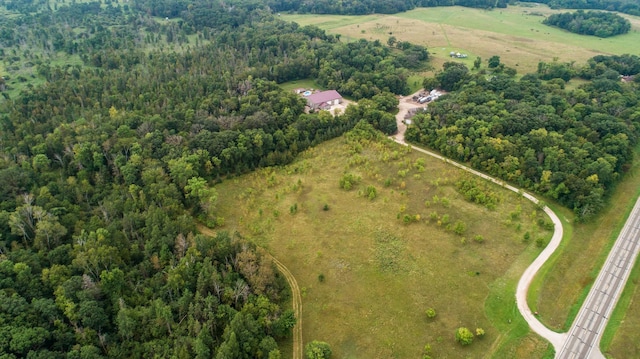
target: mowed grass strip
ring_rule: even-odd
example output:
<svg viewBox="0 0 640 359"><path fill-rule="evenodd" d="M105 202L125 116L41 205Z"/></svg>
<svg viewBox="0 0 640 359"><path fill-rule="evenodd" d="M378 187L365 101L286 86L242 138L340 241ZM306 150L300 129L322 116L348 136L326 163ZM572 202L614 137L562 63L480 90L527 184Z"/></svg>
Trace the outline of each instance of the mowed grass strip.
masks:
<svg viewBox="0 0 640 359"><path fill-rule="evenodd" d="M265 247L291 270L303 292L303 334L305 343L315 339L329 342L337 358L421 358L425 344L431 344L433 357L499 357L504 353L514 353L521 358L540 358L548 345L530 332L515 308L513 291L518 277L540 250L535 241L548 242L551 232L538 225L539 220L547 220L534 206L519 195L477 180L479 191L498 200L494 210L466 200L456 187L457 182L471 176L440 161L414 153L386 139L356 145L350 144L342 137L308 150L289 166L265 169L218 184L219 212L226 224L220 229L236 232ZM455 329L461 326L485 329L486 335L464 348L454 341ZM425 310L433 307L438 314L432 319L427 318ZM344 188L347 181L352 185L349 191L340 187L341 178Z"/></svg>
<svg viewBox="0 0 640 359"><path fill-rule="evenodd" d="M471 67L476 56L483 58L485 67L487 58L497 54L505 64L516 69L522 74L536 71L538 62L550 62L554 61L583 63L588 59L599 54L621 54L625 53L640 54L640 49L636 44L640 43L640 17L624 16L632 22L632 31L624 35L603 39L591 36L578 35L542 24L543 16L562 11L550 9L543 5L533 7L510 6L506 9L483 10L460 7L419 8L403 13L392 15L347 16L340 15L282 15L284 19L298 22L302 25L315 25L332 33L337 33L347 40L358 39L379 40L385 43L391 35L399 40L426 45L434 57L434 68L439 69L442 62L449 60L450 51L468 54L468 59L456 59Z"/></svg>

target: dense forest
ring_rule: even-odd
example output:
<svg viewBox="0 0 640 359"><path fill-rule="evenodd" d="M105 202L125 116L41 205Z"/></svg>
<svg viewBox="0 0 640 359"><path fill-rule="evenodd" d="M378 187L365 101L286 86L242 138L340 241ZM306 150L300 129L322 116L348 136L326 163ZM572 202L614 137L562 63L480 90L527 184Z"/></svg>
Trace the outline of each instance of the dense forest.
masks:
<svg viewBox="0 0 640 359"><path fill-rule="evenodd" d="M198 228L224 224L224 214L217 212L215 182L262 167L285 164L306 148L342 134L364 120L388 135L397 131L393 110L397 107L397 94L406 94L409 73L424 68L428 49L401 41L394 46L361 40L347 44L315 27L283 22L271 10L276 6L296 6L297 2L144 0L94 2L64 5L42 0L22 1L0 0L0 5L13 15L0 17L0 93L0 288L0 355L4 358L280 358L279 342L287 338L297 319L284 305L290 293L268 255L237 233L218 232L214 238L200 234ZM474 75L462 64L448 63L434 81L455 92L440 99L408 129L407 138L434 147L445 154L561 201L585 219L597 212L630 161L640 116L636 83L622 84L618 76L640 73L640 61L634 56L597 56L580 69L568 64L540 64L539 73L515 81L511 70L497 65L492 75ZM309 77L358 101L336 117L324 111L305 113L305 100L277 84ZM563 90L564 80L578 75L591 82L569 92Z"/></svg>
<svg viewBox="0 0 640 359"><path fill-rule="evenodd" d="M630 22L617 14L599 11L587 11L580 10L570 13L564 13L552 14L543 21L544 24L561 28L577 34L591 35L603 38L628 33L631 28Z"/></svg>
<svg viewBox="0 0 640 359"><path fill-rule="evenodd" d="M143 358L166 357L193 358L280 358L278 342L288 337L296 319L283 305L289 296L287 285L266 254L236 233L219 232L214 239L198 233L198 225L218 226L225 220L216 210L215 181L263 166L288 163L303 149L342 134L364 118L386 134L396 132L395 117L387 111L398 105L394 93L406 92L406 71L402 64L420 67L426 58L426 49L412 46L390 48L377 42L344 43L318 29L284 22L259 7L239 7L211 19L205 3L188 10L191 16L177 21L155 19L132 2L130 7L92 3L76 4L41 10L3 19L0 57L6 66L1 91L6 95L16 83L15 73L32 73L23 79L28 85L16 97L5 96L0 106L0 289L1 302L0 355L7 358ZM304 113L305 101L297 95L283 90L276 83L313 76L362 100L335 118L326 112ZM75 64L60 64L57 55L78 59Z"/></svg>
<svg viewBox="0 0 640 359"><path fill-rule="evenodd" d="M565 72L555 70L569 65L541 64L540 68L548 82L541 81L538 74L527 74L518 81L505 74L495 74L489 77L481 74L473 75L461 64L446 64L441 79L455 79L459 91L446 96L429 106L427 111L416 116L405 137L409 140L427 145L458 161L468 162L474 167L556 200L573 209L579 219L588 219L601 209L608 195L627 168L632 156L632 148L637 144L640 113L639 82L625 84L621 82L619 70L626 69L626 75L636 75L640 69L640 57L626 55L622 56L597 56L576 73L590 75L592 81L574 90L564 91L564 80L559 77Z"/></svg>

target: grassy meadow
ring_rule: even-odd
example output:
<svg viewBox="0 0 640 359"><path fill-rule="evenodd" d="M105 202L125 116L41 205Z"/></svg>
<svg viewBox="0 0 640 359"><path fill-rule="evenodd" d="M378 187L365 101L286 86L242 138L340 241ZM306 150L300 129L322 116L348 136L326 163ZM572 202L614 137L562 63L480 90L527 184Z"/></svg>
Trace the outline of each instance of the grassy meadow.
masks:
<svg viewBox="0 0 640 359"><path fill-rule="evenodd" d="M303 25L313 24L331 33L340 34L344 40L366 39L386 42L390 36L394 36L399 40L425 45L433 56L432 66L436 69L440 69L442 63L449 60L449 53L453 51L468 54L468 59L458 59L472 68L474 59L478 56L485 60L494 55L499 55L505 64L516 69L521 73L535 72L539 61L552 62L555 58L559 61L581 63L598 54L621 54L625 53L640 54L640 17L623 15L632 22L632 30L627 34L605 39L574 34L563 30L547 26L540 23L545 16L559 11L550 9L546 6L530 4L530 6L510 6L505 9L486 10L456 7L419 8L403 13L392 15L346 16L340 15L282 15L283 19L297 22Z"/></svg>
<svg viewBox="0 0 640 359"><path fill-rule="evenodd" d="M467 201L457 189L456 182L472 179L469 175L440 161L412 152L386 139L353 144L341 137L308 150L289 166L264 169L217 184L219 213L225 216L225 225L219 229L235 232L266 248L289 268L302 288L303 304L303 334L305 343L315 339L329 342L336 358L416 358L422 356L426 344L431 345L433 358L519 357L541 358L547 350L546 342L530 332L515 306L514 291L520 274L539 252L552 233L538 224L546 219L532 204L517 194L478 180L476 189L497 201L495 210ZM455 330L461 326L484 329L487 334L466 348L454 341ZM340 180L347 178L353 186L350 190L340 189ZM429 319L424 312L429 308L435 309L437 317Z"/></svg>

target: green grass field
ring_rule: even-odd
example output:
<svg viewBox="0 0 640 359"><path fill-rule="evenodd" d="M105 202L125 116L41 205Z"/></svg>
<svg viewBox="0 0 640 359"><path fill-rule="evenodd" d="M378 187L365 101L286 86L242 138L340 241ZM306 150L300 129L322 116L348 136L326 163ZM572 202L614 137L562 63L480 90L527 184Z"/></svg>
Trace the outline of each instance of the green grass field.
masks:
<svg viewBox="0 0 640 359"><path fill-rule="evenodd" d="M519 73L535 72L539 61L552 62L555 58L559 61L583 63L589 58L599 54L621 54L625 53L640 54L640 49L636 44L640 43L640 17L623 15L632 22L632 30L628 34L605 39L589 36L582 36L541 24L543 17L535 14L550 14L559 11L551 10L547 6L540 5L533 7L510 6L506 9L485 10L457 7L419 8L408 12L391 15L348 16L336 15L282 15L283 19L297 22L303 25L313 24L332 33L337 33L347 40L362 38L381 41L385 43L390 36L395 36L398 40L411 42L427 46L434 57L433 65L437 70L443 62L449 60L450 51L465 53L470 57L462 61L471 67L477 55L485 60L494 55L499 55L504 63L517 69Z"/></svg>
<svg viewBox="0 0 640 359"><path fill-rule="evenodd" d="M336 358L421 358L425 344L431 344L433 357L496 357L541 358L547 349L547 344L529 331L515 306L514 289L520 274L539 252L535 239L548 240L550 233L535 222L543 215L519 195L479 181L484 191L500 199L495 211L465 200L456 190L455 183L468 175L440 161L422 156L387 140L364 145L358 153L341 137L307 151L288 167L264 169L217 185L219 211L226 218L223 230L234 231L266 248L293 272L303 293L303 332L305 343L315 339L330 342ZM454 331L461 326L484 329L487 334L468 347L462 347L454 341ZM348 192L340 188L339 179L347 172L362 177L361 182ZM467 228L462 235L455 234L452 229L459 220ZM428 319L424 311L431 307L437 311L436 319ZM376 197L371 201L366 193L369 186L375 187ZM477 234L485 239L481 244L473 239ZM523 235L528 232L531 238L526 242Z"/></svg>
<svg viewBox="0 0 640 359"><path fill-rule="evenodd" d="M319 85L312 79L304 79L300 80L291 81L284 83L280 84L281 89L282 88L286 91L294 91L294 90L299 88L312 89L322 89L320 85Z"/></svg>

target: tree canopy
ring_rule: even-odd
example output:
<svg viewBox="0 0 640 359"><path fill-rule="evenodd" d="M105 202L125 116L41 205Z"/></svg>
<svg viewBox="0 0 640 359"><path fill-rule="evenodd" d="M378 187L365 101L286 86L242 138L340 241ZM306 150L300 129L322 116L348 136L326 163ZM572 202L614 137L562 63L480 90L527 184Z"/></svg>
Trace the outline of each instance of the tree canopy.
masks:
<svg viewBox="0 0 640 359"><path fill-rule="evenodd" d="M2 322L0 352L8 358L23 357L67 358L92 357L279 358L278 342L288 337L297 318L283 306L289 294L284 280L264 252L236 233L217 232L214 237L199 234L198 225L219 226L225 219L216 207L215 182L260 167L287 163L306 148L346 132L362 119L388 134L396 131L395 117L389 112L397 106L396 93L406 92L404 64L414 66L426 60L426 49L410 45L391 50L378 42L341 43L338 38L319 29L285 22L249 2L231 2L239 6L219 12L222 3L166 1L132 1L129 7L95 2L47 8L42 3L0 21L0 58L9 64L0 89L4 95L26 82L17 96L5 96L0 105L0 288ZM312 77L362 100L336 117L324 111L306 114L304 98L283 89L276 83ZM149 16L179 14L185 17L175 22ZM16 74L26 69L24 82L16 81ZM61 64L60 56L73 59L75 64ZM331 70L350 74L344 78Z"/></svg>
<svg viewBox="0 0 640 359"><path fill-rule="evenodd" d="M638 137L639 105L636 84L621 84L617 72L605 64L617 67L626 62L625 68L633 68L632 57L598 57L589 62L582 71L601 66L607 67L590 82L570 91L563 90L564 80L543 82L536 75L528 74L518 81L504 74L465 76L455 82L458 91L443 97L429 106L427 111L417 115L405 134L408 140L425 144L456 160L468 162L474 167L557 200L573 209L579 218L586 219L596 213L605 203L607 196L628 167ZM445 64L446 74L452 66Z"/></svg>
<svg viewBox="0 0 640 359"><path fill-rule="evenodd" d="M630 21L614 13L598 11L587 11L579 10L575 12L552 14L543 21L544 24L561 28L577 34L591 35L603 38L627 33L631 28Z"/></svg>

